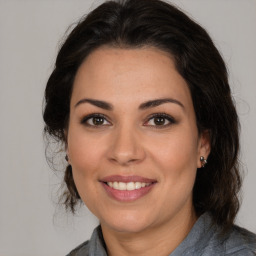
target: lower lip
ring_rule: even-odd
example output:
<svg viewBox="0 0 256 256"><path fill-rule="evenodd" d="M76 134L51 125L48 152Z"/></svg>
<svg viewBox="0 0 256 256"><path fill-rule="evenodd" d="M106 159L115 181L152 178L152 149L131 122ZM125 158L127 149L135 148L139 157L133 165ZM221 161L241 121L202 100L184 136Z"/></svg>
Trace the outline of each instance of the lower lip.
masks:
<svg viewBox="0 0 256 256"><path fill-rule="evenodd" d="M117 190L113 188L102 182L102 184L108 195L112 198L118 201L125 202L129 202L134 201L144 196L150 192L153 187L154 187L155 183L153 183L148 186L142 188L129 191L130 190Z"/></svg>

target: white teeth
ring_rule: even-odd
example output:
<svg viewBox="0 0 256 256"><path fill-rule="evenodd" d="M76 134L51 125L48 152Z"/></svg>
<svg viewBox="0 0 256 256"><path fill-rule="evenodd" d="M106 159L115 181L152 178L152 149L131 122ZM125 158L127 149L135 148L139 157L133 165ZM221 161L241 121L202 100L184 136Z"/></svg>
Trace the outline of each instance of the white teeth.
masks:
<svg viewBox="0 0 256 256"><path fill-rule="evenodd" d="M122 182L119 182L119 188L117 189L122 190L126 190L127 188L126 183Z"/></svg>
<svg viewBox="0 0 256 256"><path fill-rule="evenodd" d="M108 186L117 190L126 190L131 191L137 189L143 188L150 185L151 183L132 182L128 182L128 183L113 181L115 182L107 182Z"/></svg>
<svg viewBox="0 0 256 256"><path fill-rule="evenodd" d="M113 182L113 188L118 189L119 187L119 186L118 182ZM108 184L109 186L111 185L109 184Z"/></svg>
<svg viewBox="0 0 256 256"><path fill-rule="evenodd" d="M126 189L129 190L134 190L135 188L135 183L134 182L130 182L126 184Z"/></svg>
<svg viewBox="0 0 256 256"><path fill-rule="evenodd" d="M135 189L140 189L141 187L141 183L140 182L136 182L135 185Z"/></svg>

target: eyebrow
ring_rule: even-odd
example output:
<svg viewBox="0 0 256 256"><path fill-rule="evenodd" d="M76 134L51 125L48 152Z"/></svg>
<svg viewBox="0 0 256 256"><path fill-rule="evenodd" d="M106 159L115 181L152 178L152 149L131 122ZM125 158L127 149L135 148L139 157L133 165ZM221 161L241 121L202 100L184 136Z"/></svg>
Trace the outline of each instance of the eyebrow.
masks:
<svg viewBox="0 0 256 256"><path fill-rule="evenodd" d="M141 104L139 107L140 110L144 110L150 108L158 106L165 103L173 103L178 105L184 109L184 105L179 101L175 99L169 98L162 98L164 99L159 99L151 100Z"/></svg>
<svg viewBox="0 0 256 256"><path fill-rule="evenodd" d="M80 100L75 104L75 108L76 107L83 103L89 103L100 108L107 110L113 110L113 105L104 101L91 99L85 98Z"/></svg>
<svg viewBox="0 0 256 256"><path fill-rule="evenodd" d="M139 110L144 110L150 108L156 107L163 104L168 103L173 103L178 105L184 109L184 105L179 101L175 99L171 98L165 98L161 99L157 99L148 101L141 104L140 103ZM108 110L112 110L114 109L113 105L107 102L100 100L98 100L85 98L80 100L75 104L75 107L79 106L81 104L86 103L90 103L90 104L103 109Z"/></svg>

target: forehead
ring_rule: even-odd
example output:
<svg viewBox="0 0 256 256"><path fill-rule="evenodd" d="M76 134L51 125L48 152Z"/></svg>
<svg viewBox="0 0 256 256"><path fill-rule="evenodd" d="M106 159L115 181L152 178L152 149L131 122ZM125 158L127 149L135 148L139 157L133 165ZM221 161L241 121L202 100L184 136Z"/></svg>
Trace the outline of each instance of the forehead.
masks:
<svg viewBox="0 0 256 256"><path fill-rule="evenodd" d="M172 57L167 53L155 48L150 47L135 49L123 49L117 48L103 47L94 51L87 57L78 70L75 78L73 92L71 101L79 100L82 97L89 97L116 102L123 100L134 102L138 100L142 101L154 98L173 97L186 102L191 100L189 89L186 82L177 71Z"/></svg>

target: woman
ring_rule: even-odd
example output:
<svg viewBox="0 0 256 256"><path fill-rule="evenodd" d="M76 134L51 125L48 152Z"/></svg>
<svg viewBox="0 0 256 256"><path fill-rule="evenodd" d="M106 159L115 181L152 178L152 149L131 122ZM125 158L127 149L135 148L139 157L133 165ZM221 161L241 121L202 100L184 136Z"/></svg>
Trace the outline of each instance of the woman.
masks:
<svg viewBox="0 0 256 256"><path fill-rule="evenodd" d="M230 91L225 64L206 31L174 6L158 0L127 0L125 1L108 1L94 10L74 28L62 46L58 54L55 67L48 81L45 93L46 104L44 112L45 132L65 145L67 164L64 178L67 188L63 195L66 207L75 213L77 203L81 201L99 218L100 226L96 228L90 240L73 250L69 255L235 255L256 255L256 236L248 231L234 225L234 221L239 208L238 193L241 185L238 161L239 143L239 122Z"/></svg>

